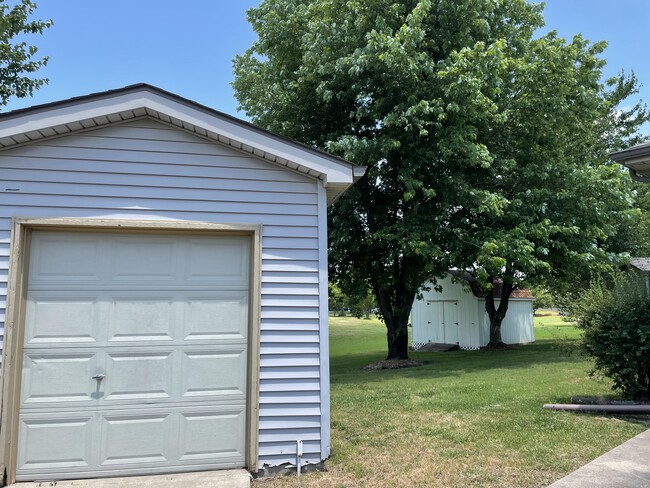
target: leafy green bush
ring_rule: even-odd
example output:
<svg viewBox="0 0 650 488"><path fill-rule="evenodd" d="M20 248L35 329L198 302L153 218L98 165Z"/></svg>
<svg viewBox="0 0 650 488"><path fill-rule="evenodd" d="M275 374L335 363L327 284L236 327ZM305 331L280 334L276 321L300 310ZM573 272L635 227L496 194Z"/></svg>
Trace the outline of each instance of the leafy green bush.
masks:
<svg viewBox="0 0 650 488"><path fill-rule="evenodd" d="M593 283L591 287L580 294L570 307L570 312L584 332L582 343L584 351L595 360L593 374L611 379L615 389L619 390L625 397L637 400L650 400L650 300L645 282L634 275L622 275L613 279L611 283L601 280Z"/></svg>

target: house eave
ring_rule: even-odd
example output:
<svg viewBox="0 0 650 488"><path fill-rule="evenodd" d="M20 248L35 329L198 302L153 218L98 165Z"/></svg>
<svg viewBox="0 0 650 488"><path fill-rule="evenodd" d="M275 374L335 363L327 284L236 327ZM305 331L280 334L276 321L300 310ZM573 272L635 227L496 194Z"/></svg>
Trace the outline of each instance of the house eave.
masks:
<svg viewBox="0 0 650 488"><path fill-rule="evenodd" d="M356 166L344 160L292 140L277 135L249 123L149 85L140 84L123 88L0 114L0 150L67 134L143 117L150 117L263 159L272 163L323 181L329 203L334 201L365 172L365 168Z"/></svg>
<svg viewBox="0 0 650 488"><path fill-rule="evenodd" d="M650 143L644 143L624 150L618 151L610 154L610 158L614 161L624 166L629 169L631 178L636 181L643 182L650 182Z"/></svg>

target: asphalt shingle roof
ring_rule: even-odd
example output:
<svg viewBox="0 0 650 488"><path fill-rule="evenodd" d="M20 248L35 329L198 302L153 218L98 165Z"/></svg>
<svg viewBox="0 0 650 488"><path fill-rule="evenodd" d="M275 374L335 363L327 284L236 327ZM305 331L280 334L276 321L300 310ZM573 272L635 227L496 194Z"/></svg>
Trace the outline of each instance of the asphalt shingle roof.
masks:
<svg viewBox="0 0 650 488"><path fill-rule="evenodd" d="M641 258L632 258L630 261L631 266L641 271L643 271L650 272L650 258L643 258L639 257Z"/></svg>

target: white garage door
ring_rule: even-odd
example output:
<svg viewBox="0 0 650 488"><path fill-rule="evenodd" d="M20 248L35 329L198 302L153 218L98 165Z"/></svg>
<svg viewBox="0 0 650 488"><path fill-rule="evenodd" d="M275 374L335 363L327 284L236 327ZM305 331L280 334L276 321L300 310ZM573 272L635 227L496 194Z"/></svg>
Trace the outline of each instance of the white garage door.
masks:
<svg viewBox="0 0 650 488"><path fill-rule="evenodd" d="M34 232L32 236L27 296L17 472L17 480L39 480L172 472L245 466L249 252L249 241L246 237Z"/></svg>

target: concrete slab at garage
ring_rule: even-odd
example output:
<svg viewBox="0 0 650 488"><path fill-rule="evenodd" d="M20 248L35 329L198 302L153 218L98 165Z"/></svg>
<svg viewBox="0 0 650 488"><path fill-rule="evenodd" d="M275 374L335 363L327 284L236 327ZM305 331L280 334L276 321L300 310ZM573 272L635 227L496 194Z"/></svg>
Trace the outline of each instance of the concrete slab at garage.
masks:
<svg viewBox="0 0 650 488"><path fill-rule="evenodd" d="M119 478L108 478L79 480L57 481L55 487L60 488L158 488L162 486L166 488L251 488L251 475L245 470L239 469L237 470L229 470L187 473L151 476L142 476ZM23 482L12 484L9 488L42 488L50 485L42 482Z"/></svg>

